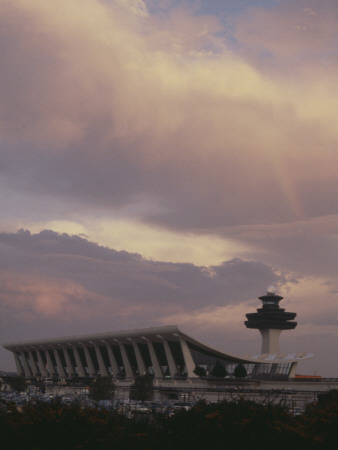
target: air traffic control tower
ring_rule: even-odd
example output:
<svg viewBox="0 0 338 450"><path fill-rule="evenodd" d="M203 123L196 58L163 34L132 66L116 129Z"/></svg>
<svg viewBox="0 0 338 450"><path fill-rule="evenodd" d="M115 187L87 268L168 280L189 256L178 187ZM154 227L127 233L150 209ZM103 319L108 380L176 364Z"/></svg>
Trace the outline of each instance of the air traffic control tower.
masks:
<svg viewBox="0 0 338 450"><path fill-rule="evenodd" d="M292 320L296 317L296 313L289 312L285 312L285 309L279 307L279 302L284 298L275 294L273 286L270 286L266 295L259 297L262 302L262 307L257 309L257 313L252 313L246 314L247 320L244 322L247 328L258 329L262 336L262 343L261 354L271 354L280 352L279 345L279 337L282 331L294 329L298 324Z"/></svg>

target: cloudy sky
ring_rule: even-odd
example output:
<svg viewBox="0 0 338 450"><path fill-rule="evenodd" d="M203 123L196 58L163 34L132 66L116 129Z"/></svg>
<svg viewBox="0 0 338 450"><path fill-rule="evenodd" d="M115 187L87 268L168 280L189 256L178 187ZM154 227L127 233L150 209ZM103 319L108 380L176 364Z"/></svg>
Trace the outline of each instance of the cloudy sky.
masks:
<svg viewBox="0 0 338 450"><path fill-rule="evenodd" d="M175 324L191 336L221 350L241 355L258 354L261 346L259 331L244 329L245 314L261 306L258 298L273 283L284 298L281 306L297 313L298 328L281 335L281 349L314 352L315 358L299 367L298 372L338 377L338 297L338 94L338 2L332 0L108 0L0 0L0 330L0 342ZM0 369L13 370L14 366L10 352L0 349Z"/></svg>

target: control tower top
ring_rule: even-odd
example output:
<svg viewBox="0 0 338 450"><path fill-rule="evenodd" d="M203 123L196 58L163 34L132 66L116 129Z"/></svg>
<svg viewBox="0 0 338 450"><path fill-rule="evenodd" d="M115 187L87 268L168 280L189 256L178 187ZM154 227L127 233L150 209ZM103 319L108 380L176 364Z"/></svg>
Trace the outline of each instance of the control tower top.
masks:
<svg viewBox="0 0 338 450"><path fill-rule="evenodd" d="M246 314L247 320L244 322L247 328L258 329L262 335L262 353L274 353L279 351L279 336L282 330L289 330L294 329L298 324L292 320L296 317L296 313L290 312L286 312L284 308L280 308L279 302L284 298L275 294L274 290L269 287L267 294L258 298L262 301L262 307L257 309L257 312Z"/></svg>

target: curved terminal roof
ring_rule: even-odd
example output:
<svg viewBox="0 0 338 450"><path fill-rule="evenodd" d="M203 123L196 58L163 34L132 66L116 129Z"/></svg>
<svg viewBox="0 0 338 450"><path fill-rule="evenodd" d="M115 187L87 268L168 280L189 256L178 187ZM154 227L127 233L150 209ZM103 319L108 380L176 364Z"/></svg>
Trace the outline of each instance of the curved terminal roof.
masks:
<svg viewBox="0 0 338 450"><path fill-rule="evenodd" d="M155 342L162 342L166 340L173 341L179 341L182 339L194 346L198 347L202 351L216 357L236 362L258 363L270 363L295 362L314 357L313 354L305 353L291 353L269 354L242 357L229 354L210 347L200 342L179 330L175 324L167 326L127 330L115 332L110 332L71 336L65 337L12 342L3 344L3 347L11 351L22 351L49 347L57 345L66 346L77 345L86 343L86 345L115 344L119 343L126 344L133 342L140 343L144 343L148 341Z"/></svg>

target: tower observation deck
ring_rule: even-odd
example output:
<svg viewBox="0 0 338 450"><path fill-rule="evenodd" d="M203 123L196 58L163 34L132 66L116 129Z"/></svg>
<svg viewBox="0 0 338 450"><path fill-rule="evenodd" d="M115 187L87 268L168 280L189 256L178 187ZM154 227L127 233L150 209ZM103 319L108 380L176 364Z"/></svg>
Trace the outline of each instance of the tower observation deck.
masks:
<svg viewBox="0 0 338 450"><path fill-rule="evenodd" d="M247 328L258 329L262 336L262 344L261 353L280 353L279 344L279 337L282 331L294 329L298 324L292 320L296 317L296 313L290 312L286 312L284 308L280 308L279 303L283 298L283 297L276 295L273 289L269 288L267 294L258 298L262 301L262 307L257 309L257 313L250 313L246 314L247 320L244 322Z"/></svg>

